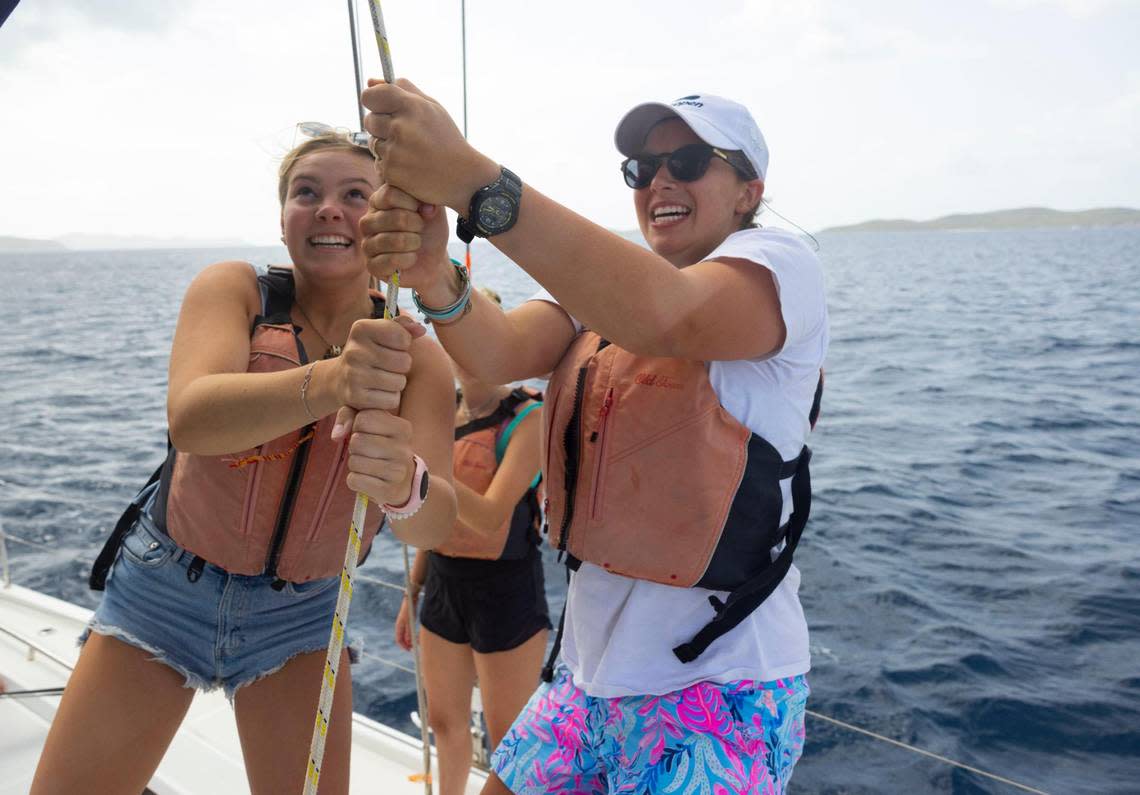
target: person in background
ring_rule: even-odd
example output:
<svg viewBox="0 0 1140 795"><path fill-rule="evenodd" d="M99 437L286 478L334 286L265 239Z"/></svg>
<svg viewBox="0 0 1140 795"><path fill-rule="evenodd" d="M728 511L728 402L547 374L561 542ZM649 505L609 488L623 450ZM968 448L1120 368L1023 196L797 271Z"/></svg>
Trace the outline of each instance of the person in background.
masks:
<svg viewBox="0 0 1140 795"><path fill-rule="evenodd" d="M560 666L547 666L542 684L496 750L485 793L784 792L802 748L810 662L807 627L798 597L800 574L791 562L811 505L807 439L818 405L829 332L822 268L813 252L794 234L755 225L769 164L767 144L747 107L709 93L637 105L618 122L615 138L646 250L561 206L466 142L442 106L403 80L392 84L371 83L363 97L385 184L373 196L363 226L369 271L381 278L397 268L452 358L481 381L504 383L553 371L544 399L543 472L550 540L573 569L563 618ZM506 313L469 286L447 259L438 209L442 204L458 212L460 238L483 236L542 285L536 298Z"/></svg>
<svg viewBox="0 0 1140 795"><path fill-rule="evenodd" d="M431 551L417 551L411 579L423 592L419 639L429 716L439 758L439 792L443 795L463 794L472 760L471 717L472 690L478 680L490 747L494 750L537 686L550 625L540 551L539 475L541 394L532 389L484 383L453 362L458 385L452 476L458 503L458 518L451 538ZM409 606L405 597L395 625L397 643L410 650ZM486 288L479 288L484 295L500 305L498 294Z"/></svg>
<svg viewBox="0 0 1140 795"><path fill-rule="evenodd" d="M37 795L141 792L151 779L198 689L222 688L233 703L250 789L254 793L296 792L302 788L356 491L371 498L361 546L365 554L383 518L404 542L427 548L445 540L455 520L455 498L450 482L453 408L450 366L441 349L410 318L382 319L384 298L369 291L358 225L378 184L373 158L361 141L331 131L305 141L286 154L280 169L281 230L293 265L260 274L247 262L229 261L208 266L192 281L183 301L171 351L167 408L170 446L166 462L134 500L97 562L91 585L105 590L47 738L31 789ZM322 793L348 793L352 701L348 645L342 650L320 782Z"/></svg>

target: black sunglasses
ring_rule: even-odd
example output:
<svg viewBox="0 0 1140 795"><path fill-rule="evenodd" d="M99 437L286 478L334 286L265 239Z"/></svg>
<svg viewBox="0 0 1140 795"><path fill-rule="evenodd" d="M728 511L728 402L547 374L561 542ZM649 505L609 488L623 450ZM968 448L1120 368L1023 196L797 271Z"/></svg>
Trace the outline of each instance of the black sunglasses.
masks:
<svg viewBox="0 0 1140 795"><path fill-rule="evenodd" d="M663 163L667 167L669 174L675 179L682 182L691 182L700 179L707 171L712 158L717 157L725 161L745 179L750 180L757 178L754 171L746 160L742 162L742 154L735 151L728 152L704 143L694 143L680 147L672 152L656 155L642 155L625 159L620 166L626 184L632 189L642 189L650 185Z"/></svg>

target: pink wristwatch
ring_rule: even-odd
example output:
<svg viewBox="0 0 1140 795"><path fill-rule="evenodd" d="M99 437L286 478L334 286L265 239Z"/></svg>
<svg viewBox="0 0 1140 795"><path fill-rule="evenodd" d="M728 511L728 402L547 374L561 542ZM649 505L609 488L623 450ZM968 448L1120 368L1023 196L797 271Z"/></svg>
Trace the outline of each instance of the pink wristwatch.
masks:
<svg viewBox="0 0 1140 795"><path fill-rule="evenodd" d="M413 460L415 467L412 479L411 497L401 506L392 506L386 503L381 506L389 520L402 520L413 516L423 505L427 497L430 479L426 463L419 455L413 455Z"/></svg>

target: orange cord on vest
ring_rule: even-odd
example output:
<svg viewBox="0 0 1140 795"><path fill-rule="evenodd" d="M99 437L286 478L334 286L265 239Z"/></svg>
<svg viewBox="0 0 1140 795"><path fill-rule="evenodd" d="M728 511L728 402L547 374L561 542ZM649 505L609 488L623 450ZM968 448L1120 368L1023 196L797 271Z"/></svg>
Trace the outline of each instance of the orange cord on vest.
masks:
<svg viewBox="0 0 1140 795"><path fill-rule="evenodd" d="M311 430L302 436L292 445L286 450L280 452L267 455L256 455L248 456L238 459L229 459L229 468L238 469L260 461L271 462L284 460L294 453L302 444L312 439L315 434L315 430Z"/></svg>

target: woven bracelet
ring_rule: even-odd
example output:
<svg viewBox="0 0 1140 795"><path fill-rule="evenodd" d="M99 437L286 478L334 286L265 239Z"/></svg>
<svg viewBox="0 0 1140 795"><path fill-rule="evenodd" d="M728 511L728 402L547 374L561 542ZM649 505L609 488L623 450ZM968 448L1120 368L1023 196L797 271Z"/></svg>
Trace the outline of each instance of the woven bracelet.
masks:
<svg viewBox="0 0 1140 795"><path fill-rule="evenodd" d="M435 308L424 305L415 291L413 291L413 302L421 314L429 321L444 324L457 318L469 308L472 286L464 266L456 260L450 259L460 279L460 295L453 304L444 308Z"/></svg>

